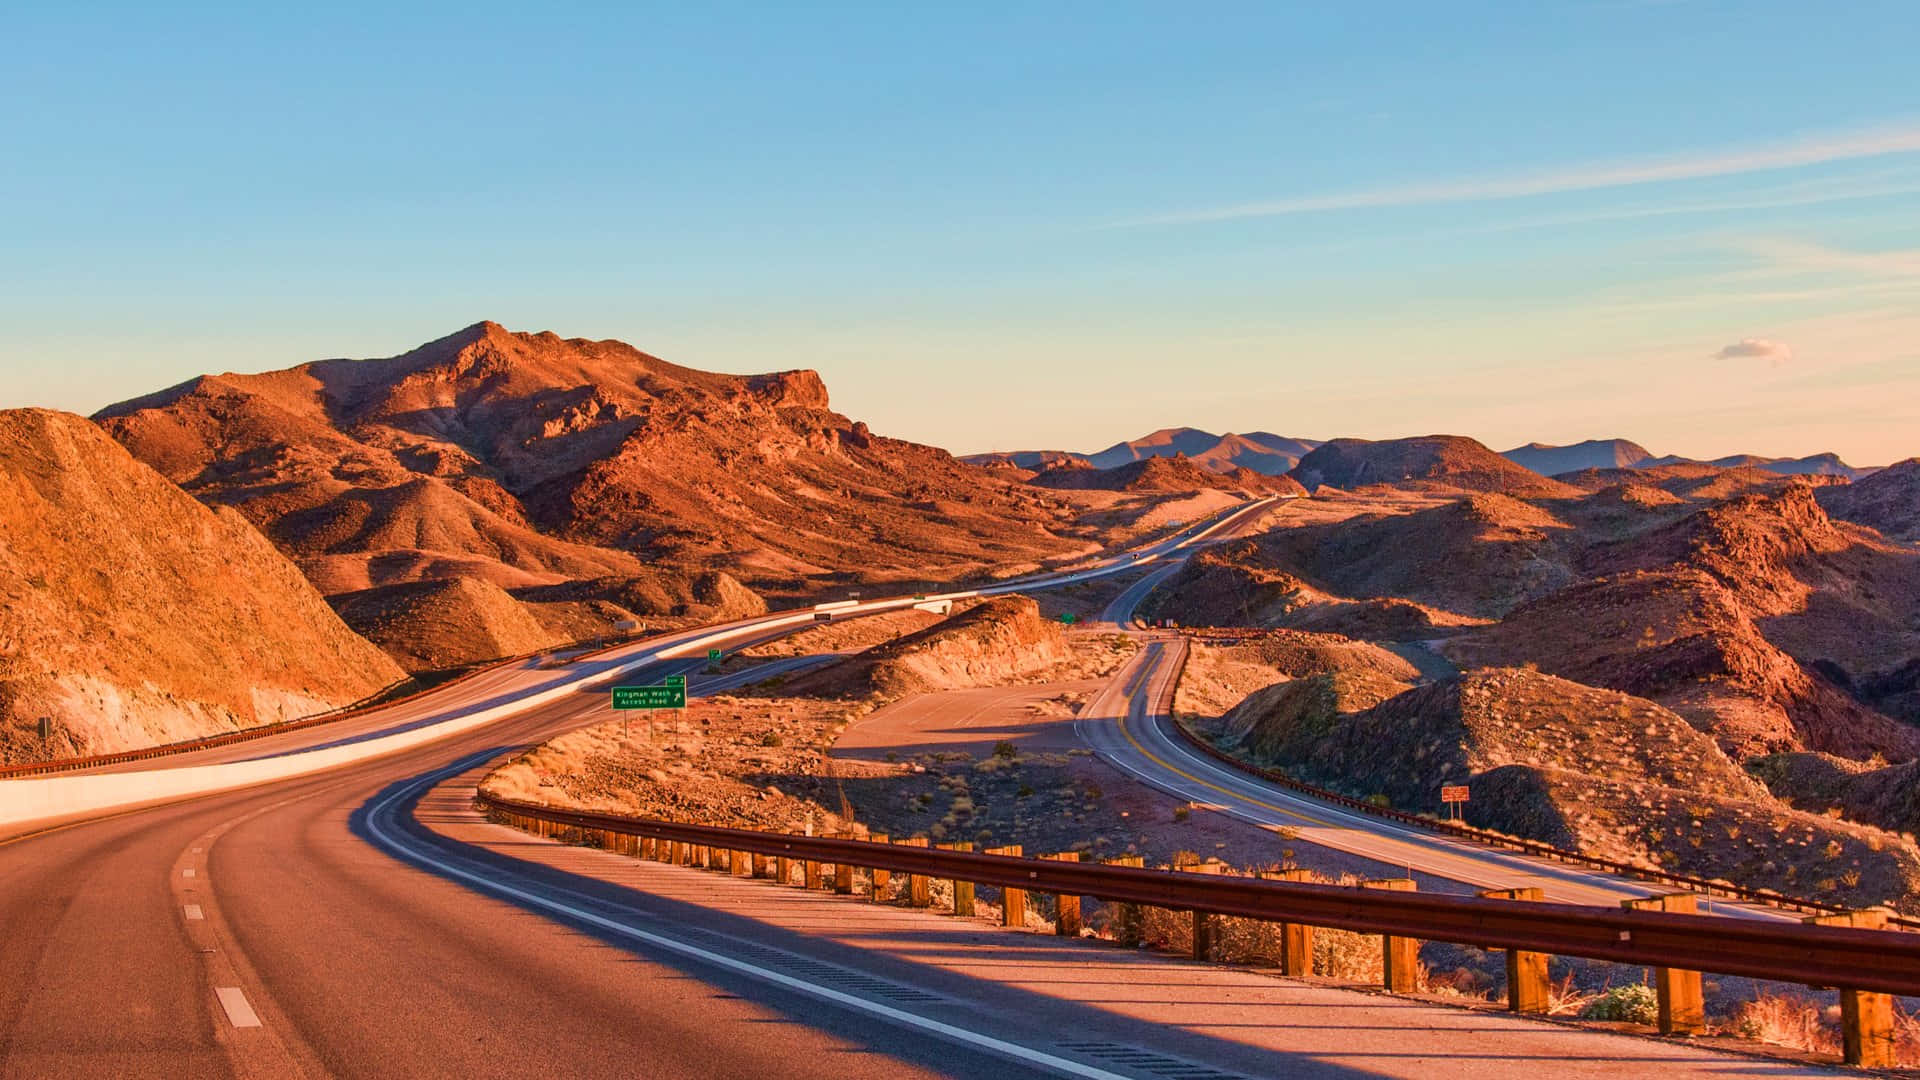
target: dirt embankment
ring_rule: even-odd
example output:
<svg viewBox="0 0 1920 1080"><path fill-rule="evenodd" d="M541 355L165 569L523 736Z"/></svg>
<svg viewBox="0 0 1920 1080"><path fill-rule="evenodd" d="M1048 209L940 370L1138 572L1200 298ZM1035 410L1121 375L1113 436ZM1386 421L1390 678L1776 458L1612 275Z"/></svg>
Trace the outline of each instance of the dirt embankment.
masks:
<svg viewBox="0 0 1920 1080"><path fill-rule="evenodd" d="M0 412L0 760L32 760L130 749L297 718L352 703L405 677L394 663L342 623L295 567L237 513L202 506L141 463L83 418L39 409ZM42 717L51 720L51 738L42 741L37 728Z"/></svg>
<svg viewBox="0 0 1920 1080"><path fill-rule="evenodd" d="M919 632L894 640L824 669L801 676L787 684L786 691L792 695L890 700L920 692L1021 682L1067 663L1072 657L1062 624L1042 618L1037 604L1031 598L1015 595L995 598Z"/></svg>

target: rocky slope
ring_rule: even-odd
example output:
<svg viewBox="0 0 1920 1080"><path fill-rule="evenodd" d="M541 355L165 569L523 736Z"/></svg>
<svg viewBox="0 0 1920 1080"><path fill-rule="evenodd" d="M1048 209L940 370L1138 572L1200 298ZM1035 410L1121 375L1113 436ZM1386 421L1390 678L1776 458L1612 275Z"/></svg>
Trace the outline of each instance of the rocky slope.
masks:
<svg viewBox="0 0 1920 1080"><path fill-rule="evenodd" d="M1877 752L1897 761L1920 755L1920 731L1874 710L1850 685L1920 652L1920 555L1890 547L1872 535L1834 525L1802 484L1771 496L1747 496L1719 503L1628 539L1594 545L1580 561L1589 578L1517 608L1498 624L1448 642L1448 652L1466 664L1538 663L1546 671L1656 699L1686 716L1736 757L1811 748L1858 758Z"/></svg>
<svg viewBox="0 0 1920 1080"><path fill-rule="evenodd" d="M1071 656L1062 625L1042 618L1037 604L1030 598L1014 595L991 599L921 631L865 651L829 667L797 677L786 684L784 692L798 696L821 695L889 700L927 691L1014 683L1068 661Z"/></svg>
<svg viewBox="0 0 1920 1080"><path fill-rule="evenodd" d="M0 760L35 759L114 751L287 720L353 703L403 678L403 673L384 654L349 630L293 565L237 513L204 507L140 462L82 417L37 410L0 412ZM43 745L36 730L41 717L52 720L53 738Z"/></svg>
<svg viewBox="0 0 1920 1080"><path fill-rule="evenodd" d="M1833 517L1874 528L1886 536L1911 542L1920 542L1920 458L1910 458L1846 485L1822 487L1816 494L1819 503Z"/></svg>
<svg viewBox="0 0 1920 1080"><path fill-rule="evenodd" d="M1708 739L1679 716L1655 703L1522 669L1485 669L1401 692L1365 677L1316 676L1263 690L1222 720L1240 735L1229 744L1303 779L1407 809L1438 812L1437 787L1444 783L1467 783L1474 799L1466 809L1472 823L1625 861L1768 887L1840 902L1908 904L1920 880L1920 851L1896 835L1779 806Z"/></svg>
<svg viewBox="0 0 1920 1080"><path fill-rule="evenodd" d="M418 581L478 578L512 591L571 582L616 583L653 573L722 570L758 589L801 593L829 582L958 576L1085 548L1049 530L1064 520L1057 501L1010 478L961 464L940 450L879 436L832 410L819 376L803 370L752 376L712 374L668 363L623 344L510 332L485 322L398 356L373 360L326 360L268 374L210 376L105 410L97 419L118 441L206 504L233 506L255 523L332 594Z"/></svg>
<svg viewBox="0 0 1920 1080"><path fill-rule="evenodd" d="M1311 492L1323 485L1346 489L1385 485L1432 491L1498 493L1520 498L1572 497L1576 490L1521 467L1467 437L1436 435L1381 441L1337 438L1306 454L1289 474Z"/></svg>

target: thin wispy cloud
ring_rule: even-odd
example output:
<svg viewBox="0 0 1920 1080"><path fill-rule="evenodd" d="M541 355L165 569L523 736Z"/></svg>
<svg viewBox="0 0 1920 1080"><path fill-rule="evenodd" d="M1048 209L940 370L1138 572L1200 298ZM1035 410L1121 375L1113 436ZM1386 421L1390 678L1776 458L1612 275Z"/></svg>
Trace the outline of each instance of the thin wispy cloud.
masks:
<svg viewBox="0 0 1920 1080"><path fill-rule="evenodd" d="M1483 177L1295 197L1163 214L1121 223L1127 225L1192 224L1343 210L1499 200L1788 169L1843 161L1920 152L1920 125L1865 132L1821 135L1764 146L1721 150L1695 155L1585 164L1564 169L1514 176Z"/></svg>

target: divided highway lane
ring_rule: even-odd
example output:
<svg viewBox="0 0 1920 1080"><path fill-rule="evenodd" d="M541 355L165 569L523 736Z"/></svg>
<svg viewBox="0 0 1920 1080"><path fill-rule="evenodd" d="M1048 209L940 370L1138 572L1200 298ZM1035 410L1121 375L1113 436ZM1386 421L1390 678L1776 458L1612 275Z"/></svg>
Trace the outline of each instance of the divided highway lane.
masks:
<svg viewBox="0 0 1920 1080"><path fill-rule="evenodd" d="M878 1077L1025 1075L997 1057L919 1038L897 1025L846 1015L710 971L695 973L671 959L610 948L601 940L445 877L398 865L371 840L372 810L397 787L458 763L487 760L607 716L604 697L585 693L444 741L267 787L227 792L59 828L0 844L0 972L0 1076L655 1076ZM756 670L706 682L709 692L763 676Z"/></svg>

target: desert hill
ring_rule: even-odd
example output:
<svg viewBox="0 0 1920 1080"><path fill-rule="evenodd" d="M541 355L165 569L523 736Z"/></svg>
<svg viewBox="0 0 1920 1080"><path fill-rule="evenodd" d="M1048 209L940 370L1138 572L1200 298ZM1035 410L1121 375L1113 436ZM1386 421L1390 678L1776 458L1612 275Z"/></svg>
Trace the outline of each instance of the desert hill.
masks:
<svg viewBox="0 0 1920 1080"><path fill-rule="evenodd" d="M926 691L994 685L1014 681L1066 661L1071 656L1061 624L1041 617L1038 604L1026 596L1012 595L990 599L931 626L786 682L782 693L891 700Z"/></svg>
<svg viewBox="0 0 1920 1080"><path fill-rule="evenodd" d="M1066 520L1055 500L1015 479L961 464L943 451L879 436L831 410L824 385L808 370L745 377L704 372L665 362L621 343L514 332L484 322L398 356L371 360L325 360L266 374L205 377L104 410L96 420L128 449L207 504L233 506L255 523L331 593L358 592L411 582L476 578L515 592L573 582L616 583L653 574L724 571L755 588L795 593L851 579L950 578L1087 548L1052 531Z"/></svg>
<svg viewBox="0 0 1920 1080"><path fill-rule="evenodd" d="M1920 543L1920 458L1911 458L1873 473L1850 484L1824 487L1815 493L1817 500L1831 516L1871 527L1890 537Z"/></svg>
<svg viewBox="0 0 1920 1080"><path fill-rule="evenodd" d="M1622 439L1586 440L1572 445L1556 446L1536 442L1502 452L1501 456L1533 472L1550 477L1579 470L1629 468L1652 458L1651 453L1637 443Z"/></svg>
<svg viewBox="0 0 1920 1080"><path fill-rule="evenodd" d="M1473 796L1466 813L1472 823L1617 859L1856 904L1895 902L1907 908L1920 881L1920 850L1894 833L1785 808L1682 717L1652 702L1531 671L1493 667L1398 692L1375 677L1316 676L1262 689L1223 718L1223 746L1303 779L1414 811L1438 812L1437 789L1441 783L1467 783Z"/></svg>
<svg viewBox="0 0 1920 1080"><path fill-rule="evenodd" d="M1184 456L1152 457L1109 468L1090 468L1072 463L1037 473L1030 482L1038 486L1058 489L1168 492L1216 489L1256 495L1276 494L1305 495L1299 485L1285 476L1270 476L1237 466L1225 471L1209 470Z"/></svg>
<svg viewBox="0 0 1920 1080"><path fill-rule="evenodd" d="M1019 468L1037 472L1073 463L1099 469L1110 469L1155 458L1184 457L1207 471L1230 473L1239 468L1270 476L1283 475L1319 442L1261 432L1218 435L1190 427L1164 429L1087 454L1059 451L1016 451L968 455L960 460L976 465Z"/></svg>
<svg viewBox="0 0 1920 1080"><path fill-rule="evenodd" d="M1436 491L1499 493L1520 498L1555 498L1575 495L1577 490L1514 464L1472 439L1460 436L1435 435L1382 441L1337 438L1306 454L1288 475L1311 492L1323 485L1349 490L1375 485L1390 485Z"/></svg>
<svg viewBox="0 0 1920 1080"><path fill-rule="evenodd" d="M120 750L288 720L353 703L404 677L392 661L345 626L298 570L246 521L229 510L210 509L193 500L81 417L39 410L0 412L0 760L37 759ZM43 746L36 730L41 716L53 720L53 738Z"/></svg>

